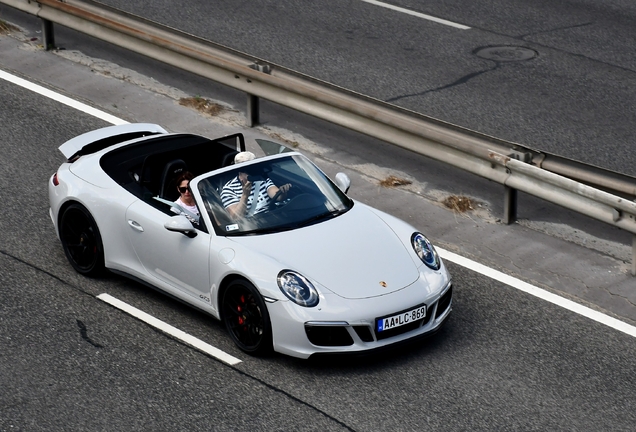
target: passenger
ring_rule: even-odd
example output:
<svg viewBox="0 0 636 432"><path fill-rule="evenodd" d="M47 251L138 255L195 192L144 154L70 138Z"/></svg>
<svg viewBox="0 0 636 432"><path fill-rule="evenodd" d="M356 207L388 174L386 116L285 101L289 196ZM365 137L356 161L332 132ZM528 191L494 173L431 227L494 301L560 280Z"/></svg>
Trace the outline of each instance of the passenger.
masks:
<svg viewBox="0 0 636 432"><path fill-rule="evenodd" d="M188 171L185 171L178 176L176 180L177 188L180 195L175 202L177 204L183 208L194 214L198 216L199 212L189 187L189 182L194 177L193 174ZM187 216L191 219L187 214L180 212L176 209L172 207L172 212L183 214ZM193 222L197 222L192 220L191 220Z"/></svg>
<svg viewBox="0 0 636 432"><path fill-rule="evenodd" d="M231 216L236 219L244 216L257 214L268 210L271 200L280 192L276 200L280 201L284 200L292 184L285 184L279 188L268 178L262 181L255 182L260 185L257 194L252 192L253 185L249 178L247 172L239 172L237 176L225 184L221 192L221 198L223 205ZM241 163L255 159L255 155L251 152L247 151L239 153L235 156L234 163ZM254 207L254 195L257 195L256 203Z"/></svg>

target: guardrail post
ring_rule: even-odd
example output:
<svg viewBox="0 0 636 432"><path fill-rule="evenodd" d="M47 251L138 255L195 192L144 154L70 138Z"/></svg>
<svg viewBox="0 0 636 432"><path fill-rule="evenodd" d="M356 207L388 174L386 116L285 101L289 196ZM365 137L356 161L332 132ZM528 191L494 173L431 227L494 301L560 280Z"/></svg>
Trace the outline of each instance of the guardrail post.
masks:
<svg viewBox="0 0 636 432"><path fill-rule="evenodd" d="M517 219L517 197L518 191L515 189L505 185L504 208L504 215L503 219L505 224L509 224L514 223Z"/></svg>
<svg viewBox="0 0 636 432"><path fill-rule="evenodd" d="M636 235L632 235L632 265L631 272L632 276L636 276Z"/></svg>
<svg viewBox="0 0 636 432"><path fill-rule="evenodd" d="M42 24L43 45L45 50L50 50L55 48L54 32L53 23L51 21L41 18Z"/></svg>
<svg viewBox="0 0 636 432"><path fill-rule="evenodd" d="M248 127L253 127L259 123L259 97L255 96L251 94L248 94L247 109L247 121Z"/></svg>

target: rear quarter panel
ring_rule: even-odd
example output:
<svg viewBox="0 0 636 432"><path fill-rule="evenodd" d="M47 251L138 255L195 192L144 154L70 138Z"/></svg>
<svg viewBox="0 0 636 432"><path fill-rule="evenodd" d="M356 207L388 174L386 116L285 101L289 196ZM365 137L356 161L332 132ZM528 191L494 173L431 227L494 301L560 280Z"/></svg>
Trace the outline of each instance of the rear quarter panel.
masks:
<svg viewBox="0 0 636 432"><path fill-rule="evenodd" d="M125 215L125 209L138 199L118 185L107 176L96 182L99 186L76 175L71 164L65 163L57 170L58 187L49 182L49 196L52 217L59 239L59 223L64 209L73 202L77 202L87 208L97 224L102 240L104 250L105 262L107 268L129 271L131 269L138 274L141 268L139 261L130 247L127 239ZM85 173L90 172L90 163L78 170ZM88 180L100 177L99 173Z"/></svg>

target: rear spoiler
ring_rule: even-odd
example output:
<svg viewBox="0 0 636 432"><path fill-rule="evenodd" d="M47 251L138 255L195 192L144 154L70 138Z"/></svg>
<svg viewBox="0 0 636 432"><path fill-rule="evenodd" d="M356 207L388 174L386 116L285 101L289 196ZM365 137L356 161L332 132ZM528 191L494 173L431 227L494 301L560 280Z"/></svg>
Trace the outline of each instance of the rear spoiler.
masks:
<svg viewBox="0 0 636 432"><path fill-rule="evenodd" d="M71 139L60 146L59 149L69 161L74 160L83 155L94 153L117 144L146 136L158 134L167 134L168 132L159 125L147 123L134 123L107 127L88 132Z"/></svg>

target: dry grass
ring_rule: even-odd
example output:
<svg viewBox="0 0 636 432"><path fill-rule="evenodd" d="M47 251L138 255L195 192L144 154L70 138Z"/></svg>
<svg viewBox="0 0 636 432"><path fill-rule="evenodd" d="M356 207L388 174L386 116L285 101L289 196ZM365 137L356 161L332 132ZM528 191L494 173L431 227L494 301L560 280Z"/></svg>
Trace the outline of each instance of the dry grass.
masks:
<svg viewBox="0 0 636 432"><path fill-rule="evenodd" d="M225 108L218 104L212 102L204 98L198 97L190 97L186 98L182 98L178 101L180 105L192 108L200 112L211 116L215 116L220 114Z"/></svg>
<svg viewBox="0 0 636 432"><path fill-rule="evenodd" d="M402 179L392 175L391 175L386 178L385 179L380 181L379 184L384 187L396 187L401 186L408 185L412 183L413 182L405 179Z"/></svg>
<svg viewBox="0 0 636 432"><path fill-rule="evenodd" d="M8 34L14 31L20 30L16 27L4 21L0 20L0 34Z"/></svg>
<svg viewBox="0 0 636 432"><path fill-rule="evenodd" d="M458 196L452 195L446 198L445 198L443 202L444 206L459 213L464 213L474 209L473 201L469 197L463 196Z"/></svg>
<svg viewBox="0 0 636 432"><path fill-rule="evenodd" d="M288 147L295 148L299 147L299 143L286 138L279 134L274 132L270 133L269 132L270 138L271 137L279 141L288 145Z"/></svg>

